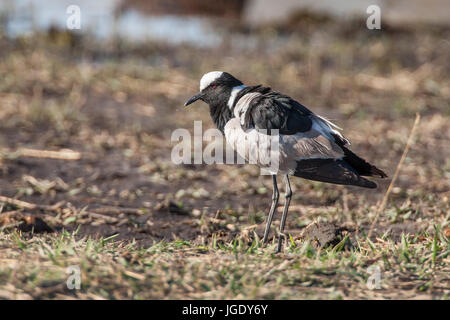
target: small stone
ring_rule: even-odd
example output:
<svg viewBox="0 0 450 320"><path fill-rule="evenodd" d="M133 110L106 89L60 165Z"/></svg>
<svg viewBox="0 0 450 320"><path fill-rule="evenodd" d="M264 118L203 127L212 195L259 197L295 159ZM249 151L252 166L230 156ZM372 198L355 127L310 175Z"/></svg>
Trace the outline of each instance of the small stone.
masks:
<svg viewBox="0 0 450 320"><path fill-rule="evenodd" d="M201 216L201 211L198 209L193 209L192 211L192 215L195 217L197 217Z"/></svg>

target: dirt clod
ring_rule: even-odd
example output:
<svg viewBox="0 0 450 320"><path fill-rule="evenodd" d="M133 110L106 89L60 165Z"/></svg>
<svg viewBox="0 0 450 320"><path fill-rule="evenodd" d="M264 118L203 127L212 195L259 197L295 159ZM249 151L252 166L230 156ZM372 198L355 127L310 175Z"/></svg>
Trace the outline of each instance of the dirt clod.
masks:
<svg viewBox="0 0 450 320"><path fill-rule="evenodd" d="M24 232L28 232L32 231L35 233L48 232L52 232L54 231L44 220L39 217L35 217L30 215L27 215L21 220L25 223L19 224L18 229Z"/></svg>
<svg viewBox="0 0 450 320"><path fill-rule="evenodd" d="M339 228L335 225L331 223L325 222L313 222L304 229L301 234L301 238L306 241L308 240L314 245L318 247L324 247L330 245L334 245L338 243L341 239L341 228Z"/></svg>

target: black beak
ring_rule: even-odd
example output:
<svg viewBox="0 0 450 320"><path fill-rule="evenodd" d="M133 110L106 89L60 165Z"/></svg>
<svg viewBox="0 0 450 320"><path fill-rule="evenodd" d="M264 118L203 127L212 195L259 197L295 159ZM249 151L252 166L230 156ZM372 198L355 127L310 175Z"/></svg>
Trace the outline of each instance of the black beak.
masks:
<svg viewBox="0 0 450 320"><path fill-rule="evenodd" d="M185 107L202 98L203 97L203 93L201 92L197 94L190 98L184 105Z"/></svg>

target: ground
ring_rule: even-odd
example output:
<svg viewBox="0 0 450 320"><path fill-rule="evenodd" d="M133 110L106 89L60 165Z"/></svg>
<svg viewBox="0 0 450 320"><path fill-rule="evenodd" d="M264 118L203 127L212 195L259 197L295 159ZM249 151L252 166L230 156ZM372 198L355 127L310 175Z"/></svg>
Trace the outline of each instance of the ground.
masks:
<svg viewBox="0 0 450 320"><path fill-rule="evenodd" d="M119 39L102 46L91 39L55 32L14 39L0 38L0 221L0 298L5 298L210 299L332 299L403 298L447 299L450 291L449 268L449 177L450 57L449 30L430 28L411 30L386 29L380 32L330 23L306 28L270 29L252 34L235 30L242 42L229 40L218 48L197 48L185 45L174 46L151 43L135 45ZM192 132L194 120L203 120L203 131L213 126L205 105L199 103L186 109L182 105L197 89L201 74L213 70L226 70L248 84L263 84L288 94L345 129L343 133L352 143L351 149L387 172L390 178L376 181L379 189L369 190L291 179L294 194L286 227L289 237L282 254L273 255L281 207L276 216L269 246L262 246L260 239L271 196L271 180L252 165L176 165L171 162L172 130L183 127ZM366 237L406 144L416 113L421 113L421 121L386 207L380 214L371 237ZM301 233L312 222L333 224L341 231L337 242L322 248ZM66 284L70 265L81 269L81 289L70 290ZM379 273L380 283L374 288L370 285ZM54 151L63 160L41 150Z"/></svg>

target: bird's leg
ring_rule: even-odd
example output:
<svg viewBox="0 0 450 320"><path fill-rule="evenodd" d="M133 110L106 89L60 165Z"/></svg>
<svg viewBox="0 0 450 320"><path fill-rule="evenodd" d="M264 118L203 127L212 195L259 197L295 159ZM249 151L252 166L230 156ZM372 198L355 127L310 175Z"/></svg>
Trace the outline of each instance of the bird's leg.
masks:
<svg viewBox="0 0 450 320"><path fill-rule="evenodd" d="M263 243L267 242L271 224L273 219L273 216L277 206L279 198L279 191L277 186L276 175L272 175L273 185L272 203L267 219L264 235L263 239Z"/></svg>
<svg viewBox="0 0 450 320"><path fill-rule="evenodd" d="M281 250L282 245L284 237L285 237L284 233L284 229L287 215L292 195L292 192L288 175L285 176L286 181L285 200L285 204L280 224L279 237L278 245L277 249L275 253L279 253Z"/></svg>

